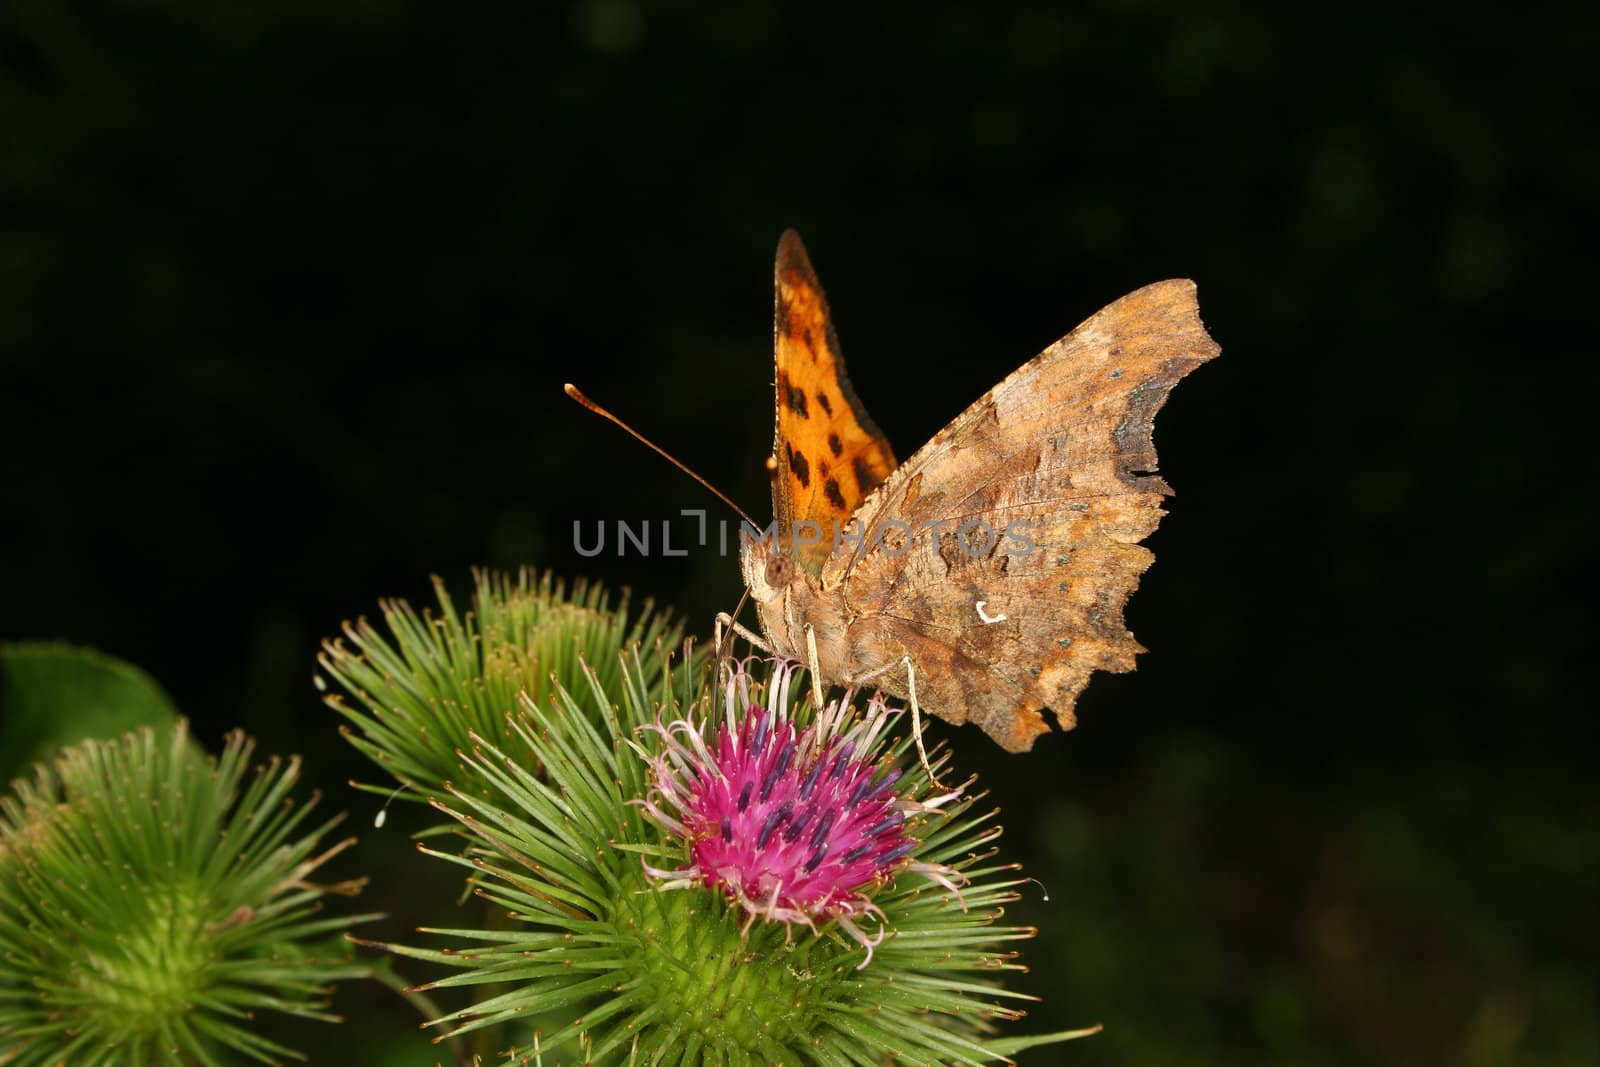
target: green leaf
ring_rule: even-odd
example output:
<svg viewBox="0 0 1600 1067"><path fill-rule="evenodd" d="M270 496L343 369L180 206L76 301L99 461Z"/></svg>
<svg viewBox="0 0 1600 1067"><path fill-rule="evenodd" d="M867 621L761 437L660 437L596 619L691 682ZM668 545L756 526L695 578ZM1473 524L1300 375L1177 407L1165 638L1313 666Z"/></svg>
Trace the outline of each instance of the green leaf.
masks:
<svg viewBox="0 0 1600 1067"><path fill-rule="evenodd" d="M47 758L60 748L88 738L108 739L139 726L171 727L178 714L167 693L148 675L133 665L89 649L62 644L34 643L0 643L0 783L20 774L31 762Z"/></svg>

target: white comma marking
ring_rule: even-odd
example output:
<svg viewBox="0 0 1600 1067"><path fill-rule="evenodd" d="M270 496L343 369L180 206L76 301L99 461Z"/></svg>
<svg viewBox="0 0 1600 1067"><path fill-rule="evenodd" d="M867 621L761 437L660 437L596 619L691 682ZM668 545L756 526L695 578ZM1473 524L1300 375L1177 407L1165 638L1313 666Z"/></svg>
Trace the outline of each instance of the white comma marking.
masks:
<svg viewBox="0 0 1600 1067"><path fill-rule="evenodd" d="M987 625L996 623L1007 620L1007 616L1003 613L994 616L990 616L985 612L986 600L980 600L975 603L977 614L981 622Z"/></svg>

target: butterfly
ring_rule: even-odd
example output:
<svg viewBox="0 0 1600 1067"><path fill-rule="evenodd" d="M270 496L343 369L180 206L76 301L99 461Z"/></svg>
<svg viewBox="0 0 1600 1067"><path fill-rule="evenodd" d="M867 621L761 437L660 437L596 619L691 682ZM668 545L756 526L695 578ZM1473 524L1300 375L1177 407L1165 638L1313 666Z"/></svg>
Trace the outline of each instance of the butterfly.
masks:
<svg viewBox="0 0 1600 1067"><path fill-rule="evenodd" d="M741 538L741 569L770 651L809 664L821 683L878 688L954 724L974 723L1009 752L1027 751L1049 727L1041 710L1050 708L1063 730L1074 726L1074 705L1093 671L1130 671L1141 648L1123 622L1123 606L1154 556L1139 543L1157 527L1169 488L1158 475L1152 421L1176 382L1221 351L1201 323L1192 280L1168 280L1146 286L1107 306L1009 375L900 465L849 382L825 296L798 234L783 233L775 261L775 437L770 469L774 522L765 532Z"/></svg>

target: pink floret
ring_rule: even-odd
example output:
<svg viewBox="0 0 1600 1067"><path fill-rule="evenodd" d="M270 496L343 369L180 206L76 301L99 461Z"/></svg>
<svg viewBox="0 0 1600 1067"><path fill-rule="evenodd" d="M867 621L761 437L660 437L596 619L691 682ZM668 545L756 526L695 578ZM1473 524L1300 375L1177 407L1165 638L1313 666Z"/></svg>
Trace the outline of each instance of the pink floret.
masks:
<svg viewBox="0 0 1600 1067"><path fill-rule="evenodd" d="M875 778L873 764L852 759L851 742L834 738L819 747L812 743L811 728L798 735L793 724L752 705L736 737L725 726L719 729L714 767L700 767L681 816L699 882L776 911L811 916L856 912L857 890L882 875L913 849L892 788L899 775L891 770Z"/></svg>

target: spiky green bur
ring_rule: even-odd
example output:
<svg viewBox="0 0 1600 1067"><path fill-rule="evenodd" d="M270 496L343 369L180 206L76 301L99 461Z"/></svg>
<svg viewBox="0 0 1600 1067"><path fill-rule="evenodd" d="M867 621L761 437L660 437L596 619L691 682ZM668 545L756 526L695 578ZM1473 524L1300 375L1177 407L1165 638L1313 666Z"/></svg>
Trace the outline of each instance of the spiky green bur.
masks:
<svg viewBox="0 0 1600 1067"><path fill-rule="evenodd" d="M346 719L345 737L419 799L440 793L447 779L463 785L457 752L479 736L509 752L517 745L506 724L522 692L544 705L557 686L581 687L586 663L608 690L621 684L616 652L627 645L676 645L681 639L682 625L647 601L631 621L626 590L616 605L602 586L578 580L568 589L564 582L524 567L516 575L476 570L471 610L459 612L441 580L434 578L438 609L419 613L404 601L380 602L386 632L364 619L345 626L343 638L325 642L318 666L353 698L353 704L334 693L326 701Z"/></svg>
<svg viewBox="0 0 1600 1067"><path fill-rule="evenodd" d="M365 975L333 935L371 916L318 917L326 893L356 893L361 882L322 886L307 879L351 841L320 845L339 818L306 828L315 799L297 803L289 794L298 776L298 760L273 760L249 772L253 743L237 732L228 738L220 758L207 758L180 722L168 730L144 729L113 741L88 741L64 750L0 800L0 1062L19 1065L206 1064L236 1062L224 1049L264 1063L302 1056L251 1031L252 1014L265 1010L336 1022L324 1008L332 981Z"/></svg>
<svg viewBox="0 0 1600 1067"><path fill-rule="evenodd" d="M457 969L423 988L491 986L483 1001L434 1021L442 1038L491 1026L507 1027L510 1060L534 1064L546 1053L587 1063L760 1064L973 1064L997 1061L1031 1045L1077 1037L1082 1032L997 1038L996 1024L1022 1015L1012 1004L1029 999L1001 985L1005 973L1022 969L1006 945L1035 936L1034 929L999 924L1003 907L1021 883L1014 866L996 861L994 812L974 814L971 793L928 804L906 824L912 844L898 867L864 889L876 927L870 940L857 937L835 916L819 913L811 924L758 914L723 891L662 876L691 867L690 846L651 815L652 767L670 759L663 732L719 712L734 690L712 688L707 670L680 670L655 688L637 651L625 655L617 687L590 676L579 696L560 689L508 720L509 749L477 737L463 760L484 793L457 790L437 807L456 818L469 846L459 855L424 849L430 855L471 868L474 891L509 913L514 928L431 930L464 944L439 950L386 944L390 951ZM899 736L873 753L881 774L900 766L896 788L912 802L931 799L935 789L909 753L910 737ZM800 731L819 719L808 703L788 704L788 685L767 685L737 671L737 703L779 708ZM831 706L834 728L847 729L853 713Z"/></svg>

